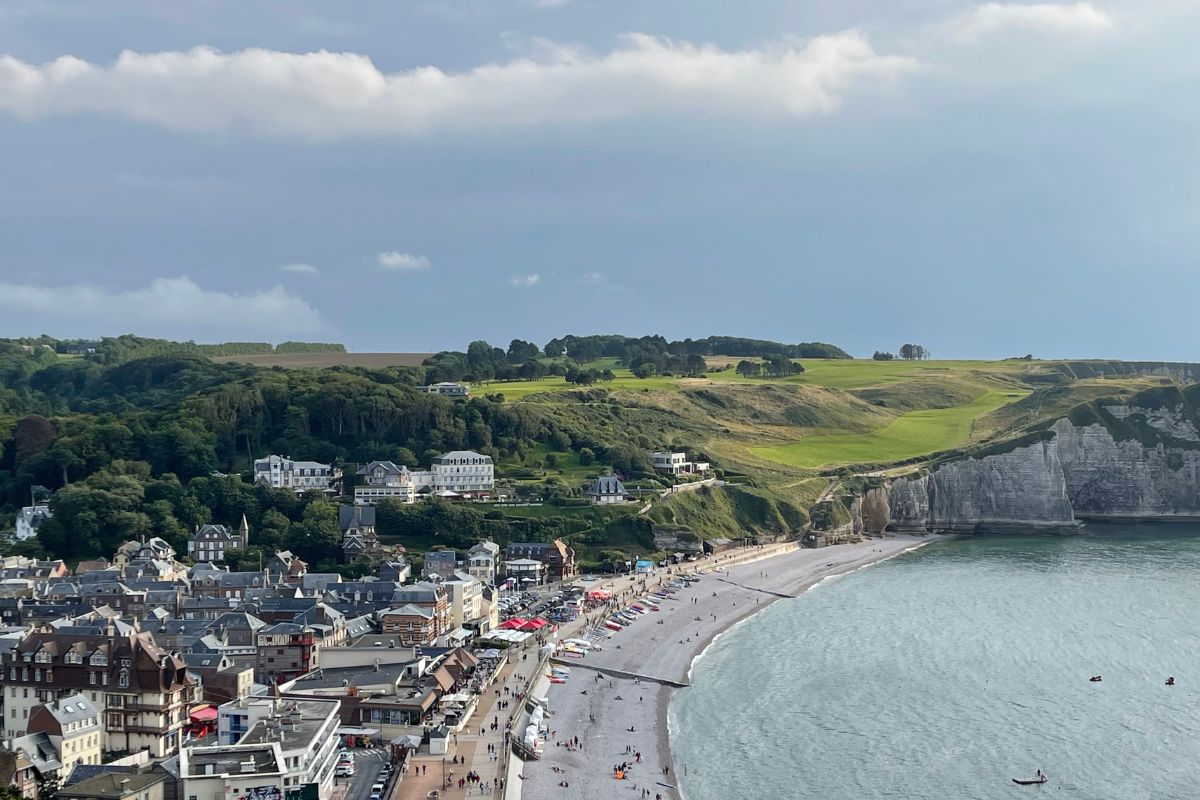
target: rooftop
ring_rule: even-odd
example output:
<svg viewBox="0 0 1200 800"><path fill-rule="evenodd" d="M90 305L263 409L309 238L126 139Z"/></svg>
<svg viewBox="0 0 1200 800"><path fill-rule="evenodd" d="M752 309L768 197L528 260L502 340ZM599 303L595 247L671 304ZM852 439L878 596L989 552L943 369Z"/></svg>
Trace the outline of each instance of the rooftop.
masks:
<svg viewBox="0 0 1200 800"><path fill-rule="evenodd" d="M259 720L238 742L243 745L279 743L284 751L302 749L307 749L330 719L338 716L339 700L307 700L285 699L278 702L272 715Z"/></svg>
<svg viewBox="0 0 1200 800"><path fill-rule="evenodd" d="M284 770L277 757L275 749L269 746L257 745L231 745L229 746L198 746L186 748L187 774L191 776L230 774L261 774L282 773Z"/></svg>

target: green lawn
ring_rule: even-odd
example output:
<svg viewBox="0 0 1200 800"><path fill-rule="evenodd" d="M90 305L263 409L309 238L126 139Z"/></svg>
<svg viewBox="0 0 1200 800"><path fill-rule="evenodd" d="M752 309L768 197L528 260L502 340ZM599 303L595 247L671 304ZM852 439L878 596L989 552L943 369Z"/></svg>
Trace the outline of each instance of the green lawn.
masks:
<svg viewBox="0 0 1200 800"><path fill-rule="evenodd" d="M944 376L972 370L985 370L991 372L1015 371L1028 366L1025 362L1001 361L881 361L857 359L853 360L799 360L805 369L804 373L782 379L745 379L732 369L708 374L709 379L736 382L795 382L841 389L852 389L883 384L911 381L922 378Z"/></svg>
<svg viewBox="0 0 1200 800"><path fill-rule="evenodd" d="M1014 372L1029 368L1025 361L900 361L882 362L870 360L799 360L805 369L805 373L785 378L744 378L731 369L709 373L703 380L671 377L634 378L628 369L616 368L615 359L603 359L583 366L592 369L612 369L617 377L613 382L594 384L598 388L663 391L705 380L739 383L797 383L842 389L851 389L917 380L924 378L953 376L975 370L997 373ZM576 391L588 388L569 384L561 377L550 377L534 381L496 382L471 387L476 394L502 393L506 400L518 400L534 393Z"/></svg>
<svg viewBox="0 0 1200 800"><path fill-rule="evenodd" d="M523 462L507 461L497 464L497 473L508 477L514 469L530 470L536 474L534 479L539 480L553 476L569 481L580 482L588 480L589 476L603 472L605 467L595 464L587 466L580 464L578 454L572 451L552 451L548 445L540 444L528 452ZM547 456L555 455L556 463L554 467L546 466Z"/></svg>
<svg viewBox="0 0 1200 800"><path fill-rule="evenodd" d="M903 460L952 448L969 440L976 419L1025 396L1023 391L988 391L969 404L945 409L924 410L905 413L884 428L865 434L818 434L787 445L748 448L755 455L784 465L805 468L862 463L879 463Z"/></svg>

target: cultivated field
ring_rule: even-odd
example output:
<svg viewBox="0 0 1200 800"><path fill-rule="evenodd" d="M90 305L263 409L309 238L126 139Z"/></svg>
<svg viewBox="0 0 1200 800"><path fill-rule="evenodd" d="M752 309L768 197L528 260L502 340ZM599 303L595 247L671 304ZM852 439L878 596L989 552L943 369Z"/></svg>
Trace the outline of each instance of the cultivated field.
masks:
<svg viewBox="0 0 1200 800"><path fill-rule="evenodd" d="M246 355L214 357L212 360L219 363L242 363L265 368L280 367L291 369L324 368L339 366L352 366L372 368L381 368L399 366L420 366L423 360L433 354L427 353L330 353L295 353Z"/></svg>

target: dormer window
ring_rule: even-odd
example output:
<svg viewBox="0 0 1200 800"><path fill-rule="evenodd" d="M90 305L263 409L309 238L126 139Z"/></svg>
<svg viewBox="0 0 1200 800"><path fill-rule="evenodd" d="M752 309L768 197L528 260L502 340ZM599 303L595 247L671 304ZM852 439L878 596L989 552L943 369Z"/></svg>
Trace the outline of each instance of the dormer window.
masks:
<svg viewBox="0 0 1200 800"><path fill-rule="evenodd" d="M108 661L106 655L102 652L96 651L91 656L89 660L90 665L95 666L108 666Z"/></svg>
<svg viewBox="0 0 1200 800"><path fill-rule="evenodd" d="M64 661L67 664L74 664L78 665L83 663L83 659L80 653L73 651L69 651L65 654Z"/></svg>
<svg viewBox="0 0 1200 800"><path fill-rule="evenodd" d="M38 663L48 663L52 662L52 655L47 649L40 649L35 655L35 661Z"/></svg>
<svg viewBox="0 0 1200 800"><path fill-rule="evenodd" d="M118 688L129 688L129 670L126 668L122 668L118 675Z"/></svg>

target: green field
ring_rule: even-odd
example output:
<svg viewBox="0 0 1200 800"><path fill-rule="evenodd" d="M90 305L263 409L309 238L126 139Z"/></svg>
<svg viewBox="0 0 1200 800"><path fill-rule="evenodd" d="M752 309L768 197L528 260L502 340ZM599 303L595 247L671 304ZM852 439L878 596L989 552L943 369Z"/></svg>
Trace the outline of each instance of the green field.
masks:
<svg viewBox="0 0 1200 800"><path fill-rule="evenodd" d="M894 422L878 430L862 434L822 434L810 436L794 443L769 447L752 447L748 450L754 455L783 465L806 468L851 464L894 462L953 448L970 440L975 420L1025 396L1027 391L988 391L968 404L950 408L915 411L900 415Z"/></svg>
<svg viewBox="0 0 1200 800"><path fill-rule="evenodd" d="M1023 361L880 361L858 359L854 360L801 360L805 373L781 379L746 379L731 369L712 373L708 377L715 380L751 383L778 381L808 384L841 389L851 389L917 380L922 378L956 376L979 370L990 373L1013 372L1029 368Z"/></svg>
<svg viewBox="0 0 1200 800"><path fill-rule="evenodd" d="M654 377L642 379L635 378L629 370L617 367L613 358L582 365L590 369L613 369L617 379L609 383L598 383L590 388L567 383L563 377L550 377L533 381L497 382L472 386L476 394L502 394L506 400L519 400L532 394L574 391L596 388L635 390L667 391L687 385L698 385L706 381L749 384L794 383L843 389L851 389L907 382L930 378L965 377L978 370L991 374L1015 373L1029 366L1023 361L901 361L881 362L870 360L802 360L805 373L784 378L746 378L729 369L712 372L703 378Z"/></svg>

